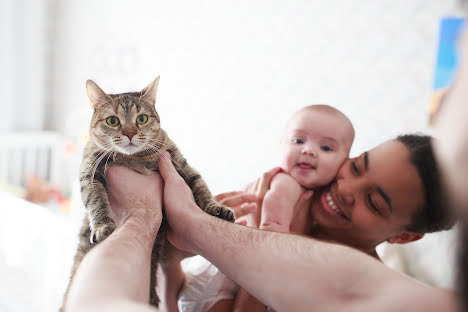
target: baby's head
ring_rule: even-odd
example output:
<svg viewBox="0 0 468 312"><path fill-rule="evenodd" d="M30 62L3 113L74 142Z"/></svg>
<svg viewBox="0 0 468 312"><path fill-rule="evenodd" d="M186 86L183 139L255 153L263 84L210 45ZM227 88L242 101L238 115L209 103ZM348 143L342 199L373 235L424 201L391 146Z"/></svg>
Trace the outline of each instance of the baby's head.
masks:
<svg viewBox="0 0 468 312"><path fill-rule="evenodd" d="M312 105L303 108L296 112L289 120L284 134L281 141L282 151L282 158L281 167L295 179L301 185L306 188L313 188L326 185L334 179L343 161L348 158L349 153L354 137L354 129L349 119L340 111L330 106L324 105Z"/></svg>

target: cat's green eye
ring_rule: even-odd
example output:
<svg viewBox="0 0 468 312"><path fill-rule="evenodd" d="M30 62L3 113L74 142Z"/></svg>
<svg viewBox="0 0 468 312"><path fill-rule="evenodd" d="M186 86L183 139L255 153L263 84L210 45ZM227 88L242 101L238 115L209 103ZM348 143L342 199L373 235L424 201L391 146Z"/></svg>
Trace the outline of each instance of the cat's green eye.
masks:
<svg viewBox="0 0 468 312"><path fill-rule="evenodd" d="M145 124L148 120L148 116L144 114L142 114L136 117L138 118L136 120L139 125L141 125Z"/></svg>
<svg viewBox="0 0 468 312"><path fill-rule="evenodd" d="M119 119L115 116L111 116L107 118L106 121L108 125L113 127L117 127L120 123Z"/></svg>

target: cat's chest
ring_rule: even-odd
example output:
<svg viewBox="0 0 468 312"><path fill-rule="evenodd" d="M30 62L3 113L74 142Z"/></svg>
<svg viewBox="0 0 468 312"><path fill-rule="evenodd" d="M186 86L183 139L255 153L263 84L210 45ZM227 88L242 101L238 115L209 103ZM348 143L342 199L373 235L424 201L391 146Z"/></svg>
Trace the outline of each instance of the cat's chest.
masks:
<svg viewBox="0 0 468 312"><path fill-rule="evenodd" d="M122 166L130 168L140 173L146 174L152 171L157 171L158 169L158 160L157 158L151 159L131 159L124 157L116 157L112 162L111 166Z"/></svg>

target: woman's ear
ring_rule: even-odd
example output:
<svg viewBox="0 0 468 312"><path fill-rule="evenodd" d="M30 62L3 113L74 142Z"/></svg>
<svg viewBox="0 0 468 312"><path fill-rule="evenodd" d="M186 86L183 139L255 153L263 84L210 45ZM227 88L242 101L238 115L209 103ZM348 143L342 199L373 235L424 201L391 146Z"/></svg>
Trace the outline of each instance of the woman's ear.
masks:
<svg viewBox="0 0 468 312"><path fill-rule="evenodd" d="M391 238L387 239L387 242L390 243L405 244L411 242L416 241L420 239L424 236L424 234L416 232L404 232L402 233L397 235Z"/></svg>

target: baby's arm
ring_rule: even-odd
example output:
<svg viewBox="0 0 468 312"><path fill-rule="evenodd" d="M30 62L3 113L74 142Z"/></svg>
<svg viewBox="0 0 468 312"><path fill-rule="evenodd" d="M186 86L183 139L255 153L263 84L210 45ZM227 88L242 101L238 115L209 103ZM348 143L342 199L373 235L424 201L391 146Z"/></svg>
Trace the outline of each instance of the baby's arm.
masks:
<svg viewBox="0 0 468 312"><path fill-rule="evenodd" d="M281 232L289 232L290 228L290 224L293 217L294 208L297 201L304 190L295 179L285 173L278 173L273 179L270 186L270 190L265 195L262 208L261 217L260 229Z"/></svg>

